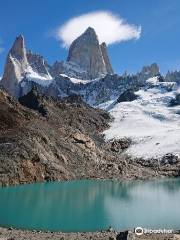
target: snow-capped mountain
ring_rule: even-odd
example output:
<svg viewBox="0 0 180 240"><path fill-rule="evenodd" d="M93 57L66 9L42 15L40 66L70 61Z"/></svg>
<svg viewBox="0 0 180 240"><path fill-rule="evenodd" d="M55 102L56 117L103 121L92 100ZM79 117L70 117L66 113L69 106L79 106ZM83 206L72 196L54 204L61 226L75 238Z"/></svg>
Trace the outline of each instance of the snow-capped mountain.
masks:
<svg viewBox="0 0 180 240"><path fill-rule="evenodd" d="M42 57L38 56L40 55L32 54L31 52L27 53L23 36L21 35L16 38L16 39L13 45L8 54L5 67L4 73L2 79L1 84L5 89L7 92L16 97L18 97L22 94L22 90L25 85L26 82L31 81L35 82L39 84L45 85L49 84L52 79L48 71L48 69Z"/></svg>
<svg viewBox="0 0 180 240"><path fill-rule="evenodd" d="M26 50L24 44L24 40L22 36L18 36L20 37L17 37L11 49L8 54L7 58L4 72L3 77L1 81L1 83L6 90L11 94L15 96L19 96L20 87L19 85L20 81L24 78L26 70L28 67L28 63L26 54Z"/></svg>
<svg viewBox="0 0 180 240"><path fill-rule="evenodd" d="M17 37L7 57L4 73L1 84L9 93L17 98L26 94L31 90L34 85L43 93L55 97L65 97L74 94L82 95L83 100L92 105L98 105L118 97L126 89L142 85L147 78L155 76L159 74L159 69L156 63L148 67L144 67L141 72L134 76L130 76L127 74L123 76L119 76L113 73L113 70L108 55L106 45L105 43L100 44L94 29L88 28L85 32L74 41L70 47L67 61L56 62L51 66L45 61L43 57L35 53L26 50L25 44L23 36Z"/></svg>
<svg viewBox="0 0 180 240"><path fill-rule="evenodd" d="M49 66L42 56L39 55L26 50L24 39L21 35L17 37L7 57L4 73L1 84L11 95L18 97L23 95L30 91L33 85L36 84L42 91L54 96L64 96L69 94L69 84L66 85L67 81L64 81L64 78L73 84L86 83L105 77L108 74L113 74L113 72L107 52L106 44L104 43L100 44L94 29L88 28L85 32L74 41L70 47L67 61L55 62L53 66ZM62 89L59 88L59 82L61 79L64 84ZM48 91L47 87L51 85ZM71 90L75 92L75 89Z"/></svg>
<svg viewBox="0 0 180 240"><path fill-rule="evenodd" d="M180 156L180 86L175 82L164 82L158 77L154 77L146 80L146 86L135 92L138 97L133 101L124 101L119 103L115 103L108 109L114 118L110 128L104 132L107 140L117 139L126 137L132 139L133 143L126 153L135 157L139 157L144 159L149 158L161 158L168 154L172 154ZM108 105L103 108L107 109Z"/></svg>

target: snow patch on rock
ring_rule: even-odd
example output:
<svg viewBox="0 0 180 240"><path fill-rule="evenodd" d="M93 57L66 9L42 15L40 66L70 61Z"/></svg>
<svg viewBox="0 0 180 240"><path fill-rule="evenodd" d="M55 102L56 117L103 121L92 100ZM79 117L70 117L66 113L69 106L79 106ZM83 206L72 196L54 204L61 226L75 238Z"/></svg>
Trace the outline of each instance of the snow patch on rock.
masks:
<svg viewBox="0 0 180 240"><path fill-rule="evenodd" d="M26 78L28 81L32 81L37 83L43 86L48 86L52 83L53 79L50 75L51 74L40 74L34 71L33 70L29 65L26 73Z"/></svg>

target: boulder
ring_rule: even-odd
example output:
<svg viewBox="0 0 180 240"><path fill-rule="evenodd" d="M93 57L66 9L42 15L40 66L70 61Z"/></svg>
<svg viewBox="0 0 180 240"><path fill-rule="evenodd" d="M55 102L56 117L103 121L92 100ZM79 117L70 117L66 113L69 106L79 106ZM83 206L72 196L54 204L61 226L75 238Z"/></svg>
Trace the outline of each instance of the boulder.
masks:
<svg viewBox="0 0 180 240"><path fill-rule="evenodd" d="M175 98L170 101L170 105L171 107L175 106L180 105L180 94L177 94Z"/></svg>
<svg viewBox="0 0 180 240"><path fill-rule="evenodd" d="M136 100L138 97L139 96L134 93L134 90L129 89L127 90L121 94L117 100L117 103L124 102L128 102L131 101L129 102Z"/></svg>

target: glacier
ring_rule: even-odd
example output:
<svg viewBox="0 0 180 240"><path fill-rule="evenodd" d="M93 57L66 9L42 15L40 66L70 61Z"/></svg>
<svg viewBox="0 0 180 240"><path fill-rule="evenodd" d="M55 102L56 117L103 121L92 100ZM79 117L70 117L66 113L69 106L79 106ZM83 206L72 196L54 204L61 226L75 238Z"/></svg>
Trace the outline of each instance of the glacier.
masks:
<svg viewBox="0 0 180 240"><path fill-rule="evenodd" d="M131 102L123 102L115 104L109 103L112 105L105 104L101 107L107 110L109 108L110 114L114 117L114 121L111 123L110 128L103 132L107 141L115 139L128 138L132 139L132 145L125 152L125 154L146 159L152 158L159 159L168 154L172 154L180 156L180 106L169 107L169 103L180 91L180 87L177 83L171 82L160 82L156 76L146 81L147 85L135 93L138 95L138 99Z"/></svg>

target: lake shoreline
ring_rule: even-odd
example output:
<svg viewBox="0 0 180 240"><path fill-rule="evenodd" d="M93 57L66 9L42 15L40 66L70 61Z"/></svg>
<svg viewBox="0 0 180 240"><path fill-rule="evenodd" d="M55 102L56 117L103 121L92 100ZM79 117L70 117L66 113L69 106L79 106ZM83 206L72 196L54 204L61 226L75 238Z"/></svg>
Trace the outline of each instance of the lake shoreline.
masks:
<svg viewBox="0 0 180 240"><path fill-rule="evenodd" d="M51 180L35 181L26 182L26 181L16 183L6 184L1 184L1 181L0 184L0 188L11 187L15 186L19 186L35 184L44 183L63 182L82 181L87 181L85 180L92 181L110 181L115 182L117 181L122 182L141 181L150 181L159 180L163 180L167 179L167 180L171 179L175 179L180 178L180 177L179 173L178 175L174 174L170 171L168 172L167 170L166 175L164 171L162 174L157 173L153 175L147 176L138 176L140 177L134 176L128 176L130 175L124 176L115 176L111 178L107 178L102 176L100 177L93 176L93 177L78 178L60 179Z"/></svg>
<svg viewBox="0 0 180 240"><path fill-rule="evenodd" d="M171 234L144 234L140 236L138 236L132 231L117 232L112 229L108 229L107 231L91 232L84 232L70 233L42 231L31 230L23 230L11 228L8 228L0 227L0 239L7 240L24 240L28 239L35 240L42 240L46 239L59 240L85 240L90 239L97 240L101 240L105 239L110 240L132 240L136 239L149 240L172 240L176 240L180 239L180 231L176 231L175 233Z"/></svg>

